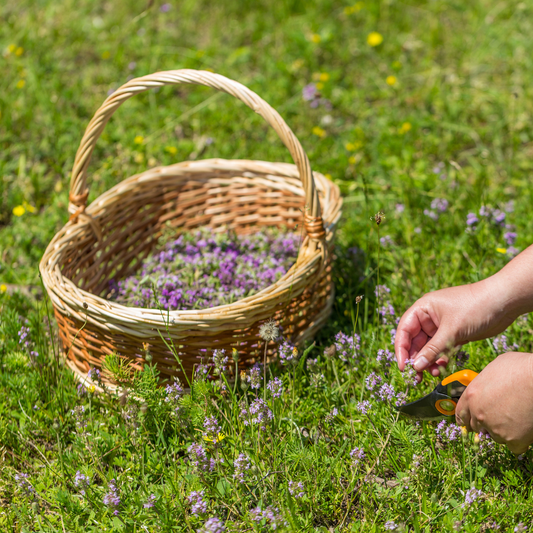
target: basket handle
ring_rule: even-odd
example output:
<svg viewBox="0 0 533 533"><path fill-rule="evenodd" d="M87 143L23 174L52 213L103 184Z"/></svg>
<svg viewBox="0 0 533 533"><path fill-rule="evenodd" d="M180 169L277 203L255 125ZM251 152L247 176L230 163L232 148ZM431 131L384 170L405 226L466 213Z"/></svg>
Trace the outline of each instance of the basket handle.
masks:
<svg viewBox="0 0 533 533"><path fill-rule="evenodd" d="M88 196L87 179L87 170L95 145L105 126L117 108L125 101L136 94L143 92L149 89L166 85L176 85L181 83L203 85L225 92L239 99L264 118L274 129L289 151L298 169L305 193L306 209L304 216L304 223L309 237L316 242L324 239L325 233L317 191L308 158L297 138L276 110L244 85L220 75L206 71L184 69L156 73L131 80L111 94L97 111L87 126L76 155L71 177L69 203L70 220L76 220L78 216L84 214Z"/></svg>

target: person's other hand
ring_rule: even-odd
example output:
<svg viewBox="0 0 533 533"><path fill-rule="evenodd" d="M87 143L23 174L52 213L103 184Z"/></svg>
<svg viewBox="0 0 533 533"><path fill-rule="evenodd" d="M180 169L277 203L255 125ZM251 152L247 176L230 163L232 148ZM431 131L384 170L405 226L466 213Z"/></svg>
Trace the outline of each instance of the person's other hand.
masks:
<svg viewBox="0 0 533 533"><path fill-rule="evenodd" d="M396 356L400 370L404 369L406 360L414 360L414 366L420 381L422 371L429 370L436 377L439 373L438 366L447 364L446 352L456 347L472 341L484 339L498 334L505 330L517 317L506 309L505 304L491 278L473 284L447 288L426 294L412 305L401 318L396 334L395 347Z"/></svg>
<svg viewBox="0 0 533 533"><path fill-rule="evenodd" d="M511 452L518 454L525 453L533 440L533 370L533 354L527 353L510 352L501 355L487 365L484 369L468 386L458 402L456 410L456 420L459 425L466 426L467 430L478 432L486 430L496 442L507 445Z"/></svg>

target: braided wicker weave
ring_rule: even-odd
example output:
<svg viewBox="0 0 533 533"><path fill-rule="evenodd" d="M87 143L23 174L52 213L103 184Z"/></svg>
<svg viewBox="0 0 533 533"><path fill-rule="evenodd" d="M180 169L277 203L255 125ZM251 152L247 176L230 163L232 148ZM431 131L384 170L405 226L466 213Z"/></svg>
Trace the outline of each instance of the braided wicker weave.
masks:
<svg viewBox="0 0 533 533"><path fill-rule="evenodd" d="M258 326L271 317L283 326L284 334L296 344L311 337L329 316L333 300L329 253L342 204L338 187L319 173L312 173L308 159L299 142L279 114L257 95L239 83L208 71L179 70L158 73L131 80L107 98L88 125L76 155L71 178L69 220L48 246L40 264L40 271L53 305L67 362L80 377L85 377L91 367L100 368L105 355L115 353L130 360L134 368L143 368L146 342L163 379L192 372L201 349L237 348L243 365L249 365L258 354ZM230 94L243 101L272 126L290 152L295 164L216 159L186 162L152 169L126 179L88 205L87 170L94 147L106 124L118 107L131 96L154 87L181 83L205 85ZM210 309L162 312L156 309L126 307L105 299L109 289L109 281L131 275L155 246L164 226L169 224L177 228L211 227L215 233L233 230L239 233L250 233L266 226L294 228L302 223L307 233L295 264L280 280L262 291L234 303Z"/></svg>

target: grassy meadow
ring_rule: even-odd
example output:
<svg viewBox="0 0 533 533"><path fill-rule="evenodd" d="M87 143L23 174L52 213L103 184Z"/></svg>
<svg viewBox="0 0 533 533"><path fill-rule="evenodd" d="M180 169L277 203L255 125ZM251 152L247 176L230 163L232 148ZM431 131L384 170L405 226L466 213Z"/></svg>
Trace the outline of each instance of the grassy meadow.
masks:
<svg viewBox="0 0 533 533"><path fill-rule="evenodd" d="M0 431L0 531L93 532L351 531L356 532L525 531L533 528L532 452L518 457L486 438L463 437L455 424L400 419L393 406L431 392L438 380L429 376L415 388L410 375L401 375L392 356L395 321L416 299L431 290L478 280L497 271L533 241L531 172L533 168L533 2L397 0L349 2L285 0L170 1L7 0L0 5ZM61 360L50 302L44 295L37 266L47 244L68 219L69 175L79 141L90 118L109 94L132 77L178 68L208 69L246 84L280 112L307 151L312 166L338 184L344 196L343 216L337 236L335 268L336 297L332 317L310 346L302 347L290 364L275 363L268 368L266 395L261 373L226 385L224 371L215 379L197 378L190 391L155 387L157 373L149 365L128 384L129 395L97 394L80 386ZM242 103L206 88L183 86L148 92L127 101L110 121L95 150L89 172L90 202L122 179L152 167L197 158L253 159L290 162L290 155L271 129ZM509 346L533 352L533 319L524 315L501 337L464 346L469 361L451 360L449 370L465 365L476 372ZM107 368L120 375L120 363L111 356ZM386 215L379 227L371 218L379 211Z"/></svg>

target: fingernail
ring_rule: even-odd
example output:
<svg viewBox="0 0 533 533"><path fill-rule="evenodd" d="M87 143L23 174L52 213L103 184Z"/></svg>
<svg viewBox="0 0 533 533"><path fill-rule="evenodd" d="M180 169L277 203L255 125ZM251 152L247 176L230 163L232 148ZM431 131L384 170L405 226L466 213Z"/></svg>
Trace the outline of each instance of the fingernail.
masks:
<svg viewBox="0 0 533 533"><path fill-rule="evenodd" d="M415 370L420 371L427 367L429 363L427 359L423 356L417 358L414 363L413 366Z"/></svg>

